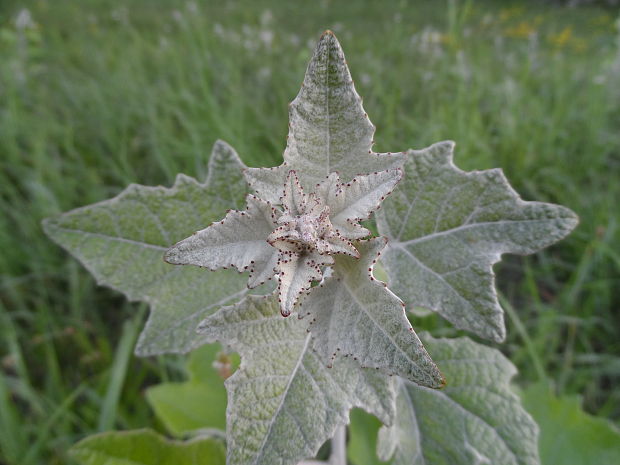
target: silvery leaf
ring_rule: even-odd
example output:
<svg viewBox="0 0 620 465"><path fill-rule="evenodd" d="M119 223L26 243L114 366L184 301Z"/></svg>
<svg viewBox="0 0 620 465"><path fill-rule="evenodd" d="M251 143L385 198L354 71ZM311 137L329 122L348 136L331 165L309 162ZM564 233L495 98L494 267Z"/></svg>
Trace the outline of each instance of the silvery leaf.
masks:
<svg viewBox="0 0 620 465"><path fill-rule="evenodd" d="M252 277L250 287L261 284L266 280L272 277L277 260L278 251L267 242L267 237L277 226L276 212L270 204L250 194L246 199L247 209L239 211L235 210L228 212L224 219L209 226L184 239L173 246L166 252L165 259L168 263L178 265L195 265L207 268L213 271L222 268L235 268L241 272L250 270Z"/></svg>
<svg viewBox="0 0 620 465"><path fill-rule="evenodd" d="M391 289L407 303L436 311L459 328L471 331L480 336L500 342L505 336L503 313L497 298L492 267L504 253L531 254L565 237L579 223L576 215L566 207L545 203L523 201L510 186L500 169L466 172L455 167L452 161L454 143L442 142L423 150L411 150L404 168L405 176L376 215L379 232L389 238L389 247L381 259L388 274Z"/></svg>
<svg viewBox="0 0 620 465"><path fill-rule="evenodd" d="M209 163L208 181L202 184L184 175L178 176L172 188L131 185L115 198L68 212L43 222L46 233L80 261L95 277L98 283L120 291L130 300L148 302L151 307L151 314L135 351L141 355L189 351L202 343L202 338L195 333L197 323L223 305L237 302L249 292L246 286L247 278L231 270L218 273L210 273L195 267L173 267L162 260L163 254L170 245L209 223L220 219L228 208L242 206L247 189L241 172L243 165L235 151L221 140L215 144Z"/></svg>
<svg viewBox="0 0 620 465"><path fill-rule="evenodd" d="M330 256L323 256L314 251L302 253L286 255L280 258L277 265L276 270L279 276L278 295L282 316L286 317L290 315L297 300L302 293L310 289L312 282L320 280L322 277L320 266L334 262Z"/></svg>
<svg viewBox="0 0 620 465"><path fill-rule="evenodd" d="M300 92L289 106L289 130L283 165L275 168L250 168L245 172L246 178L259 197L275 204L281 196L285 177L291 169L296 170L302 187L309 193L313 191L314 187L332 172L338 172L342 180L347 182L357 175L400 167L405 160L402 154L377 154L371 150L375 128L362 107L362 100L356 91L339 42L331 31L326 31L319 41L307 69Z"/></svg>
<svg viewBox="0 0 620 465"><path fill-rule="evenodd" d="M359 241L354 244L361 255L360 259L343 256L334 256L333 275L308 293L299 309L300 317L308 321L308 327L315 339L314 348L327 364L342 356L352 356L362 367L377 368L388 374L397 374L422 385L434 388L443 387L444 381L441 374L422 345L406 317L402 301L372 276L372 268L385 244L385 238L377 238L367 241Z"/></svg>
<svg viewBox="0 0 620 465"><path fill-rule="evenodd" d="M380 205L391 192L402 177L401 169L394 169L357 176L347 183L339 185L336 193L332 194L334 189L330 190L328 196L325 201L330 209L330 219L334 227L346 237L350 239L358 239L368 235L368 230L362 227L358 223L369 218L371 213L377 210Z"/></svg>
<svg viewBox="0 0 620 465"><path fill-rule="evenodd" d="M353 407L360 407L377 416L386 424L390 424L394 413L393 379L371 370L362 369L350 359L340 359L329 369L312 349L311 338L302 322L296 318L281 318L277 300L274 296L266 297L251 296L235 306L226 307L206 319L199 328L208 341L222 341L241 354L241 367L225 382L228 391L227 428L227 465L293 465L305 458L314 456L325 441L333 436L335 429L349 422L349 410Z"/></svg>
<svg viewBox="0 0 620 465"><path fill-rule="evenodd" d="M511 390L509 384L516 371L515 367L497 350L474 342L467 338L449 339L436 339L426 334L421 334L421 339L446 377L447 385L443 390L434 390L400 379L397 383L396 419L391 427L384 427L379 431L378 454L383 461L393 457L393 465L469 465L474 464L539 465L537 442L538 429L534 421L523 408L518 397Z"/></svg>

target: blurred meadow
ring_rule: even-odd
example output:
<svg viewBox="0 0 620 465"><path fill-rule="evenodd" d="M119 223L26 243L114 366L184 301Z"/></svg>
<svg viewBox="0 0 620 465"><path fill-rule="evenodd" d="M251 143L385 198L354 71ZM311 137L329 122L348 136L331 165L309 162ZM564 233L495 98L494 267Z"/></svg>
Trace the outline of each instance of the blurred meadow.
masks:
<svg viewBox="0 0 620 465"><path fill-rule="evenodd" d="M178 171L204 180L208 155L216 138L231 143L250 167L279 165L287 131L287 104L296 95L315 42L323 30L331 29L338 35L366 110L377 127L375 150L384 151L420 148L448 138L457 142L455 164L466 170L501 167L522 198L559 203L574 209L582 223L567 239L534 257L507 256L495 268L503 306L507 311L508 340L500 347L521 370L515 381L522 389L548 379L558 395L580 394L587 413L620 422L620 26L618 9L590 5L570 8L549 2L449 1L345 1L281 2L276 0L182 1L42 0L0 1L0 464L72 464L65 451L76 441L97 431L149 427L165 431L145 401L145 388L164 381L185 379L182 356L136 359L132 346L149 310L143 305L129 304L118 293L97 286L86 270L42 234L41 219L113 196L130 183L171 185ZM414 318L414 327L452 336L456 332L437 317Z"/></svg>

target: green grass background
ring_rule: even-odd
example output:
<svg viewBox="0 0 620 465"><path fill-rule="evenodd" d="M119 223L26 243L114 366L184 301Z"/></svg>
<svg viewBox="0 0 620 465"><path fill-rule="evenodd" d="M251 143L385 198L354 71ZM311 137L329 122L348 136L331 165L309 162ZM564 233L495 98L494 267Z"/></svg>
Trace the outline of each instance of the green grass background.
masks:
<svg viewBox="0 0 620 465"><path fill-rule="evenodd" d="M22 1L2 0L0 8L0 463L27 465L70 463L65 453L73 442L95 431L160 426L145 402L144 388L162 381L183 379L181 357L137 359L130 352L148 309L127 303L116 292L97 287L87 272L43 235L40 219L115 195L130 182L170 185L178 171L203 179L210 147L218 137L232 144L251 167L279 164L287 130L287 103L296 95L314 44L324 29L333 29L343 45L356 86L377 129L375 150L384 151L420 148L446 138L457 141L456 164L465 170L501 167L524 199L562 203L578 213L582 223L566 241L532 257L508 257L495 268L507 319L509 339L500 347L519 366L522 386L550 377L558 394L582 394L587 411L617 422L620 417L620 116L620 37L615 26L618 10L587 7L572 9L541 2L459 1L344 1L281 2L277 0L181 1L147 0L54 0ZM452 329L435 317L414 320L414 326L434 329L437 334L454 334Z"/></svg>

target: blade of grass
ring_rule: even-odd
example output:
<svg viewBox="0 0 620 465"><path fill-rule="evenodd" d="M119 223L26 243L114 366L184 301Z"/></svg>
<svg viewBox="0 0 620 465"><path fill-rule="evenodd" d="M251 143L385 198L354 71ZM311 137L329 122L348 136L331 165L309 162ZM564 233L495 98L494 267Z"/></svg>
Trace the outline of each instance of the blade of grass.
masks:
<svg viewBox="0 0 620 465"><path fill-rule="evenodd" d="M127 374L127 369L139 331L143 322L143 317L146 309L146 305L141 305L139 310L133 319L125 322L123 325L122 334L115 352L114 359L109 380L101 410L97 427L98 431L105 431L113 429L117 414L118 406L122 388Z"/></svg>

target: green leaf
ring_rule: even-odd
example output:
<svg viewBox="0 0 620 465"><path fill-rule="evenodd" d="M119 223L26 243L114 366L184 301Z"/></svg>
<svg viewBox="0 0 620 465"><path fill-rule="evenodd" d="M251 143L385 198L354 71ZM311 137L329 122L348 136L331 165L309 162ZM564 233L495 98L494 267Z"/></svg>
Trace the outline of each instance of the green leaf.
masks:
<svg viewBox="0 0 620 465"><path fill-rule="evenodd" d="M312 192L315 186L333 172L338 172L344 183L358 175L400 167L404 161L403 154L377 154L371 150L375 128L362 107L362 100L356 91L343 52L337 39L331 31L327 31L320 38L310 62L300 91L289 107L289 130L283 165L275 168L251 168L246 171L246 178L259 197L275 204L279 203L286 176L291 169L296 170L303 188L308 192Z"/></svg>
<svg viewBox="0 0 620 465"><path fill-rule="evenodd" d="M368 241L359 241L354 244L361 254L361 259L344 256L335 256L334 274L309 292L299 310L300 317L309 319L308 326L315 340L314 348L325 362L329 363L341 356L351 356L364 367L380 369L386 373L400 375L412 381L429 387L438 388L445 384L441 374L422 345L406 317L403 302L372 275L372 267L386 243L385 238L376 238Z"/></svg>
<svg viewBox="0 0 620 465"><path fill-rule="evenodd" d="M219 375L213 364L220 349L219 344L207 344L191 352L187 361L186 368L189 375L189 380L185 382L165 383L148 388L146 395L148 401L158 417L172 435L179 436L192 431L203 429L214 428L224 430L226 418L226 392L223 379Z"/></svg>
<svg viewBox="0 0 620 465"><path fill-rule="evenodd" d="M148 429L131 431L104 433L88 437L75 445L70 450L70 455L82 465L225 465L225 448L221 440L211 438L199 437L186 441L171 441Z"/></svg>
<svg viewBox="0 0 620 465"><path fill-rule="evenodd" d="M348 429L347 458L354 465L379 465L386 462L380 461L376 454L377 446L377 438L378 432L382 424L377 418L359 409L353 409L350 416L351 422Z"/></svg>
<svg viewBox="0 0 620 465"><path fill-rule="evenodd" d="M556 397L545 384L538 384L530 387L522 393L522 397L524 405L538 423L541 431L539 447L542 463L546 465L588 465L592 464L601 465L615 465L620 463L620 430L608 420L592 416L584 412L581 408L581 400L579 396L570 396Z"/></svg>
<svg viewBox="0 0 620 465"><path fill-rule="evenodd" d="M201 330L208 340L220 340L238 351L241 356L241 367L226 382L228 393L227 427L228 465L265 464L293 465L305 458L315 455L321 445L333 435L337 426L347 424L349 410L355 406L363 408L389 424L393 415L394 399L391 379L373 370L365 370L350 359L341 359L328 369L311 347L311 338L304 326L296 317L281 318L277 297L250 296L238 305L224 308L201 323Z"/></svg>
<svg viewBox="0 0 620 465"><path fill-rule="evenodd" d="M378 231L390 239L390 246L382 258L392 290L410 306L414 305L434 310L459 328L471 331L480 336L499 342L505 338L503 311L499 305L494 284L493 264L500 260L502 253L527 254L535 252L565 237L579 223L576 215L566 208L552 204L522 201L508 183L500 169L465 173L453 165L453 142L441 142L423 150L417 151L411 150L405 166L405 176L377 214Z"/></svg>
<svg viewBox="0 0 620 465"><path fill-rule="evenodd" d="M397 412L393 426L381 428L379 435L378 455L384 461L393 456L395 465L469 465L474 464L531 465L539 464L537 449L537 426L520 404L519 399L510 389L509 382L517 370L499 351L476 343L467 338L451 339L436 339L422 333L421 338L446 378L447 386L441 390L432 390L401 379L397 389Z"/></svg>
<svg viewBox="0 0 620 465"><path fill-rule="evenodd" d="M248 293L246 285L247 278L231 270L214 273L192 267L175 267L163 262L163 255L169 246L207 224L220 219L229 207L242 205L247 189L241 173L243 164L231 147L220 141L215 144L209 163L208 181L202 184L184 175L178 176L172 188L131 185L115 198L69 212L44 222L45 233L79 260L95 277L98 283L120 291L130 300L148 302L151 307L150 317L139 339L136 351L139 355L149 355L167 352L185 352L202 344L202 340L195 332L197 323L223 305L236 302Z"/></svg>

